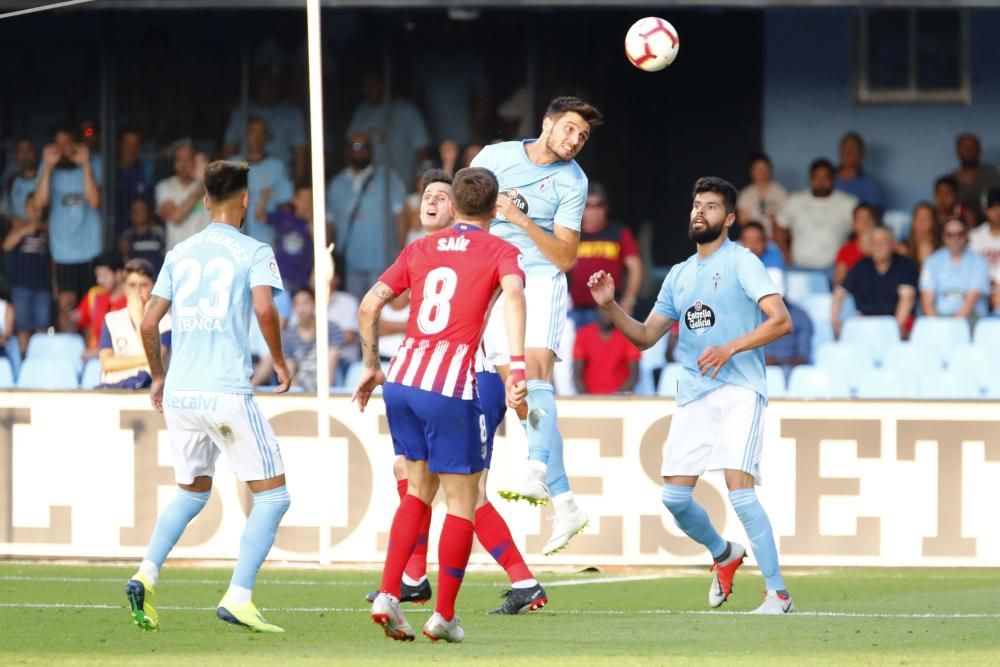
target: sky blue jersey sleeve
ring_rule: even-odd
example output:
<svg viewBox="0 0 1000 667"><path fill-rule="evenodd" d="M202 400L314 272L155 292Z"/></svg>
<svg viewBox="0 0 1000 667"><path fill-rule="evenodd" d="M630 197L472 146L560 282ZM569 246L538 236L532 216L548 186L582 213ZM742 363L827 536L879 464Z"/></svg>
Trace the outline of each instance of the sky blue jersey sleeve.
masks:
<svg viewBox="0 0 1000 667"><path fill-rule="evenodd" d="M278 295L284 290L278 266L270 246L262 245L253 253L249 275L250 288L266 285L272 287L272 295Z"/></svg>
<svg viewBox="0 0 1000 667"><path fill-rule="evenodd" d="M588 179L584 177L576 181L571 188L560 201L553 218L553 224L578 232L581 228L583 214L588 194Z"/></svg>
<svg viewBox="0 0 1000 667"><path fill-rule="evenodd" d="M173 252L168 252L160 271L152 292L153 295L171 301L173 300L173 289L171 272L173 263Z"/></svg>
<svg viewBox="0 0 1000 667"><path fill-rule="evenodd" d="M653 312L672 320L677 321L679 316L674 303L673 296L673 284L680 265L675 265L668 274L662 284L656 301L653 308Z"/></svg>
<svg viewBox="0 0 1000 667"><path fill-rule="evenodd" d="M485 146L473 159L470 164L471 167L476 167L485 168L494 171L491 158L492 154L496 152L495 148L491 146Z"/></svg>
<svg viewBox="0 0 1000 667"><path fill-rule="evenodd" d="M755 302L759 302L764 297L773 294L778 294L779 292L763 264L757 257L748 251L742 251L739 259L738 272L739 283L746 295Z"/></svg>

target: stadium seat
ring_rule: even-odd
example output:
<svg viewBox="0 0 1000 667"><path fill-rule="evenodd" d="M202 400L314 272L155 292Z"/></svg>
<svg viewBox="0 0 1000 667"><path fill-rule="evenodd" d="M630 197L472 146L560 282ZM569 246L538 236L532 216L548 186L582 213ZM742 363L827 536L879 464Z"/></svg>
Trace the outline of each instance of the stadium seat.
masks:
<svg viewBox="0 0 1000 667"><path fill-rule="evenodd" d="M883 224L891 229L898 241L906 241L909 235L912 217L910 211L898 209L891 209L884 212L882 216L882 220Z"/></svg>
<svg viewBox="0 0 1000 667"><path fill-rule="evenodd" d="M822 322L829 323L831 320L832 294L810 294L803 303L797 303L809 316L814 326ZM845 299L841 309L841 320L845 321L857 313L857 311L853 297L849 293Z"/></svg>
<svg viewBox="0 0 1000 667"><path fill-rule="evenodd" d="M993 387L1000 389L1000 348L977 345L972 345L955 350L950 357L947 364L948 370L965 377L971 382L975 382L980 389L990 395Z"/></svg>
<svg viewBox="0 0 1000 667"><path fill-rule="evenodd" d="M785 281L785 298L794 303L799 304L804 303L810 294L822 294L831 292L829 278L825 272L819 271L795 269L786 270Z"/></svg>
<svg viewBox="0 0 1000 667"><path fill-rule="evenodd" d="M29 356L23 361L17 383L17 387L21 389L38 389L59 390L76 389L80 386L75 368L70 364L56 359L35 357Z"/></svg>
<svg viewBox="0 0 1000 667"><path fill-rule="evenodd" d="M678 363L670 363L665 366L661 372L657 395L665 397L676 397L677 391L677 384L682 372L682 366Z"/></svg>
<svg viewBox="0 0 1000 667"><path fill-rule="evenodd" d="M785 372L783 368L779 366L766 366L766 372L767 392L769 398L783 398L786 394L786 383Z"/></svg>
<svg viewBox="0 0 1000 667"><path fill-rule="evenodd" d="M942 369L934 373L930 373L922 376L920 384L920 394L922 398L950 400L960 400L979 399L983 397L983 393L975 380L951 370Z"/></svg>
<svg viewBox="0 0 1000 667"><path fill-rule="evenodd" d="M899 328L895 319L890 316L857 316L848 319L842 323L841 341L865 346L871 353L872 357L876 364L880 364L888 347L900 340Z"/></svg>
<svg viewBox="0 0 1000 667"><path fill-rule="evenodd" d="M13 367L9 359L4 357L0 359L0 389L9 389L15 387Z"/></svg>
<svg viewBox="0 0 1000 667"><path fill-rule="evenodd" d="M828 319L827 321L818 323L814 322L813 325L812 351L810 361L815 361L819 349L824 343L834 342L834 337L832 327Z"/></svg>
<svg viewBox="0 0 1000 667"><path fill-rule="evenodd" d="M976 346L987 346L1000 351L1000 317L991 317L982 319L977 322L973 335L973 344Z"/></svg>
<svg viewBox="0 0 1000 667"><path fill-rule="evenodd" d="M655 395L656 389L654 383L655 371L663 368L666 364L667 338L666 334L651 347L643 351L639 364L639 376L635 388L635 395L648 396Z"/></svg>
<svg viewBox="0 0 1000 667"><path fill-rule="evenodd" d="M5 349L7 358L11 364L14 377L17 376L22 358L19 342L16 337L12 336L8 340Z"/></svg>
<svg viewBox="0 0 1000 667"><path fill-rule="evenodd" d="M101 383L101 368L99 359L91 359L85 364L80 383L80 389L92 389Z"/></svg>
<svg viewBox="0 0 1000 667"><path fill-rule="evenodd" d="M885 353L881 366L884 369L897 374L910 374L921 376L927 373L934 373L943 369L945 360L940 349L936 347L928 347L911 342L898 342L889 346Z"/></svg>
<svg viewBox="0 0 1000 667"><path fill-rule="evenodd" d="M832 375L841 377L852 391L857 388L860 377L875 366L870 351L864 346L855 343L839 342L828 342L822 344L817 350L814 365Z"/></svg>
<svg viewBox="0 0 1000 667"><path fill-rule="evenodd" d="M850 394L847 384L840 378L831 375L822 369L812 366L804 365L793 368L788 383L787 396L791 398L849 398Z"/></svg>
<svg viewBox="0 0 1000 667"><path fill-rule="evenodd" d="M71 363L77 375L83 370L83 361L82 356L85 349L85 344L81 335L58 333L53 334L41 333L33 335L30 339L27 350L26 359L49 359Z"/></svg>
<svg viewBox="0 0 1000 667"><path fill-rule="evenodd" d="M920 397L916 374L911 372L899 372L882 368L872 368L860 377L855 396L860 399L910 399Z"/></svg>
<svg viewBox="0 0 1000 667"><path fill-rule="evenodd" d="M956 349L968 346L971 342L970 327L967 321L963 319L944 317L917 317L910 338L912 343L921 347L935 347L939 349L942 355L946 360Z"/></svg>

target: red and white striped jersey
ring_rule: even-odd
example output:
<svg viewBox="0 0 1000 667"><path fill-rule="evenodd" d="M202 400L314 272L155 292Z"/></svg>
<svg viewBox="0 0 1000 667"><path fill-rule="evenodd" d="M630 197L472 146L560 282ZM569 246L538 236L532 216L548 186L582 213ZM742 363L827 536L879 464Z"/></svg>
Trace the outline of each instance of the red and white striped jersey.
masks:
<svg viewBox="0 0 1000 667"><path fill-rule="evenodd" d="M379 279L398 295L408 288L412 295L405 339L390 364L386 377L387 381L466 400L474 399L477 394L473 364L491 306L499 292L501 279L509 274L524 278L518 248L472 225L460 224L409 244Z"/></svg>

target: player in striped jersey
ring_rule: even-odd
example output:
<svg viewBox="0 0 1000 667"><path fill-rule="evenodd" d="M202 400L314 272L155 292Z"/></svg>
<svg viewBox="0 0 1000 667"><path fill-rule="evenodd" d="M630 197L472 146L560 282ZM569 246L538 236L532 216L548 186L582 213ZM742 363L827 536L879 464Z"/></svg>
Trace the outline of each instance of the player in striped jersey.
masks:
<svg viewBox="0 0 1000 667"><path fill-rule="evenodd" d="M535 611L549 602L545 590L534 578L515 543L507 524L486 496L486 482L492 456L494 436L506 413L506 398L503 382L493 366L487 362L482 346L476 357L475 368L480 404L486 419L488 438L486 464L480 482L480 492L475 515L475 534L480 543L504 569L512 586L504 594L504 603L490 613L511 615ZM451 176L439 169L430 169L421 177L421 192L420 219L424 230L431 234L447 229L453 222L450 207L452 200ZM403 572L400 593L400 602L424 603L432 597L432 589L426 574L427 556L432 509L429 505L421 523L416 545ZM401 501L406 496L408 486L405 458L398 455L393 468ZM372 604L380 591L376 590L367 595L368 602Z"/></svg>
<svg viewBox="0 0 1000 667"><path fill-rule="evenodd" d="M421 523L439 485L444 488L448 506L439 546L439 588L435 612L424 626L424 634L435 641L461 642L465 634L453 609L471 550L480 477L486 462L488 438L486 419L478 400L473 364L489 309L502 289L504 296L507 339L513 358L507 382L507 403L517 406L524 400L524 277L517 248L485 231L496 212L497 178L488 169L468 168L456 174L453 190L456 223L449 229L411 243L363 299L359 314L365 369L353 397L363 411L375 388L383 383L387 417L396 452L407 457L408 490L393 520L380 591L372 606L372 618L393 639L410 640L415 636L399 607L401 576L418 537ZM382 307L405 290L411 289L411 309L405 338L384 376L378 360L378 321Z"/></svg>

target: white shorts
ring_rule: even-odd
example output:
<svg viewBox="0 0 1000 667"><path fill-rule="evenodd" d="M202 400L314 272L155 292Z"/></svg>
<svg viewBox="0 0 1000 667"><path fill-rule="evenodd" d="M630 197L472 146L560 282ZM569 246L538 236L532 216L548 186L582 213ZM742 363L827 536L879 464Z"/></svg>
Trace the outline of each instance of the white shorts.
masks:
<svg viewBox="0 0 1000 667"><path fill-rule="evenodd" d="M559 344L567 317L568 307L567 280L564 274L560 273L554 276L527 278L525 283L526 319L525 348L550 349L559 360L558 352ZM507 366L510 361L509 348L504 320L504 297L501 293L490 314L483 338L485 353L487 362L496 366Z"/></svg>
<svg viewBox="0 0 1000 667"><path fill-rule="evenodd" d="M727 469L740 470L753 475L757 483L761 482L759 463L762 449L765 411L764 399L757 393L744 387L728 384L678 408L671 420L661 472L662 476L699 476L707 471Z"/></svg>
<svg viewBox="0 0 1000 667"><path fill-rule="evenodd" d="M214 476L216 461L221 451L225 451L238 478L244 482L268 479L284 473L284 467L275 433L256 405L253 395L247 395L211 392L170 391L165 393L163 403L164 415L171 444L176 481L180 484L191 484L197 476Z"/></svg>

